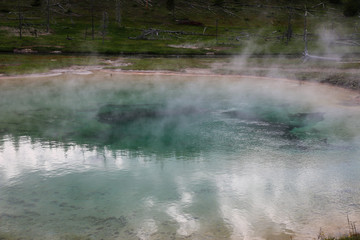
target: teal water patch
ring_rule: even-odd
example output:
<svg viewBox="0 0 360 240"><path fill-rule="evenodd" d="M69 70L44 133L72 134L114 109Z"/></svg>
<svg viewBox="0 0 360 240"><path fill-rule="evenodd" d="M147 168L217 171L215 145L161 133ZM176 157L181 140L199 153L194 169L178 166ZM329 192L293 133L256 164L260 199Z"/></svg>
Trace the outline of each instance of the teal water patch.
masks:
<svg viewBox="0 0 360 240"><path fill-rule="evenodd" d="M0 93L0 232L28 239L193 239L272 239L296 237L314 238L320 227L332 226L329 221L341 223L348 213L354 222L360 214L359 163L359 131L355 121L360 111L355 107L344 108L303 97L313 90L284 83L276 92L270 91L265 82L244 81L227 81L223 79L187 78L164 76L95 76L77 76L25 81L21 80L1 81Z"/></svg>
<svg viewBox="0 0 360 240"><path fill-rule="evenodd" d="M2 104L1 131L2 135L29 136L47 141L72 142L79 144L88 144L98 146L113 145L137 148L143 144L147 146L154 141L158 144L178 148L182 147L186 138L205 145L218 144L224 136L215 134L208 138L202 132L208 132L207 125L211 126L210 131L216 130L211 125L226 125L229 129L226 134L245 126L254 127L253 132L268 125L268 132L280 131L286 137L302 138L320 136L319 141L326 139L326 131L319 132L316 125L323 120L323 114L308 103L298 102L294 99L287 100L282 97L278 99L265 94L254 86L255 90L243 88L242 84L232 82L232 88L223 83L217 85L213 82L206 84L202 81L186 82L158 79L154 81L144 78L137 79L133 81L116 81L110 78L100 82L95 79L67 79L59 81L53 79L31 82L30 87L19 83L3 84L1 99ZM225 118L230 115L234 118L232 122Z"/></svg>

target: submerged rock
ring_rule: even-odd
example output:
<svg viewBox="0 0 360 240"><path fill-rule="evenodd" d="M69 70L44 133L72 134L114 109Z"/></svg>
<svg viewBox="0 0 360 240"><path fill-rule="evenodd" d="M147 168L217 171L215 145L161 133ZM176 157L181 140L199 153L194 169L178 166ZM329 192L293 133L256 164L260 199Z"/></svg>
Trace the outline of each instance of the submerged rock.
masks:
<svg viewBox="0 0 360 240"><path fill-rule="evenodd" d="M169 109L161 105L155 104L145 104L123 105L119 105L109 104L102 107L97 115L98 121L111 124L124 123L128 123L143 119L154 119L159 118L179 116L184 115L188 115L200 112L199 110L191 106L181 107Z"/></svg>
<svg viewBox="0 0 360 240"><path fill-rule="evenodd" d="M158 117L159 114L157 108L159 107L156 105L149 105L145 104L139 105L116 105L110 104L102 107L99 112L97 116L100 122L109 123L122 123L131 122L143 118L153 118Z"/></svg>
<svg viewBox="0 0 360 240"><path fill-rule="evenodd" d="M304 127L309 125L313 125L319 122L324 120L324 113L319 112L316 112L312 113L300 113L289 115L290 121L289 125L291 129L295 128Z"/></svg>
<svg viewBox="0 0 360 240"><path fill-rule="evenodd" d="M227 116L232 118L236 118L241 120L254 121L261 121L260 117L255 114L248 113L236 110L229 110L231 111L226 111L222 113Z"/></svg>
<svg viewBox="0 0 360 240"><path fill-rule="evenodd" d="M222 113L229 117L247 121L259 121L268 123L271 125L283 126L286 130L291 130L295 128L299 128L313 125L319 122L324 120L324 113L319 112L307 113L285 114L282 116L277 116L274 114L270 115L268 114L256 113L250 112L250 113L237 110L227 111Z"/></svg>

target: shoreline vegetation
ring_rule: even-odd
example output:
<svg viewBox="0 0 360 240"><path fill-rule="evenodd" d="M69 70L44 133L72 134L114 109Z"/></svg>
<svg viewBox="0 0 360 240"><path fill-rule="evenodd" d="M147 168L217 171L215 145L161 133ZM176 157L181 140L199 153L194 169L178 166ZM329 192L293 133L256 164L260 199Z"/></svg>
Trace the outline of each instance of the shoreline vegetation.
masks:
<svg viewBox="0 0 360 240"><path fill-rule="evenodd" d="M358 17L360 6L357 0L309 0L305 1L259 0L248 2L240 0L213 0L209 1L199 0L148 0L126 1L122 0L104 1L81 0L77 1L63 0L20 0L14 1L0 0L0 53L85 54L109 54L113 55L126 54L183 55L237 55L245 53L258 54L301 54L305 51L315 55L360 55L360 49L358 31Z"/></svg>
<svg viewBox="0 0 360 240"><path fill-rule="evenodd" d="M0 0L0 53L14 53L92 55L127 56L132 55L181 56L210 56L265 55L300 56L305 53L321 56L351 57L360 55L360 41L358 22L360 7L357 0L328 0L324 1L314 0L301 1L267 0L256 0L249 2L238 0L213 0L209 1L199 0L146 0L129 1L119 0L99 1L81 0L77 1L63 0L20 0L14 1Z"/></svg>
<svg viewBox="0 0 360 240"><path fill-rule="evenodd" d="M323 233L320 228L320 232L318 236L318 240L360 240L360 234L357 230L356 225L356 223L352 221L350 221L349 216L347 216L348 228L348 234L341 236L337 238L333 237L326 237L324 233Z"/></svg>
<svg viewBox="0 0 360 240"><path fill-rule="evenodd" d="M360 234L355 234L351 235L347 236L347 235L337 238L333 237L323 238L319 238L320 240L324 239L325 240L360 240Z"/></svg>

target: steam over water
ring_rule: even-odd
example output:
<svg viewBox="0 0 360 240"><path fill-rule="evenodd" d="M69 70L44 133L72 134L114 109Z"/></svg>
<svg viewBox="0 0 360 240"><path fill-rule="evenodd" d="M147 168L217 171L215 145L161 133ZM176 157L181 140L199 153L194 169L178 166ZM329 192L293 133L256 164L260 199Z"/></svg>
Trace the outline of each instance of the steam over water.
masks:
<svg viewBox="0 0 360 240"><path fill-rule="evenodd" d="M356 105L354 93L345 90L284 80L210 76L133 75L97 73L89 76L65 75L49 78L0 80L0 232L31 239L77 239L81 237L92 239L291 239L315 239L320 229L335 234L347 231L347 214L352 221L360 221L360 123L360 107Z"/></svg>

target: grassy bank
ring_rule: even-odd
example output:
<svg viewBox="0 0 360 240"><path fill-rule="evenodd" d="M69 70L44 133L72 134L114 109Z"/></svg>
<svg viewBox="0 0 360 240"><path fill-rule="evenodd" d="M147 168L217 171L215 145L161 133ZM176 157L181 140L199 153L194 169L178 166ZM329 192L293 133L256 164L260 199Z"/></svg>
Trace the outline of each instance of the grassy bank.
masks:
<svg viewBox="0 0 360 240"><path fill-rule="evenodd" d="M95 57L89 56L74 56L52 55L42 55L4 54L0 54L0 74L7 75L5 76L18 75L36 73L44 73L49 71L55 69L67 68L73 66L89 66L94 65L101 64L101 59Z"/></svg>
<svg viewBox="0 0 360 240"><path fill-rule="evenodd" d="M184 1L180 0L176 2L173 10L169 9L166 0L150 1L150 5L144 5L145 1L121 1L121 10L114 5L116 1L94 1L93 5L87 0L73 1L59 1L60 5L55 4L48 7L44 1L28 1L22 0L16 1L0 0L0 52L29 51L44 53L58 52L65 53L128 54L144 54L167 55L177 54L186 55L236 55L240 53L265 54L301 54L304 49L303 37L304 31L304 20L305 11L310 12L307 16L308 40L309 51L316 54L341 53L360 53L360 46L353 41L358 41L358 17L344 17L343 12L343 5L330 3L326 1L319 5L319 1L315 0L299 1L267 0L257 0L249 3L237 0L223 1L206 1L200 0Z"/></svg>

